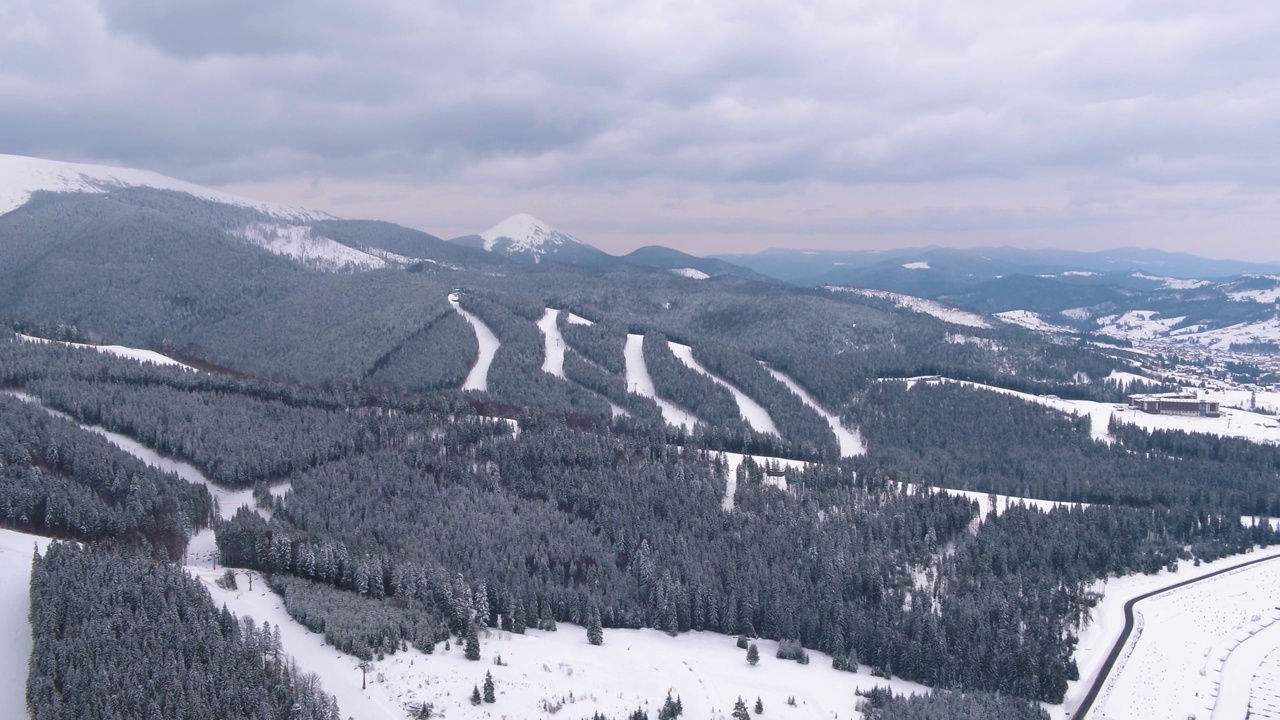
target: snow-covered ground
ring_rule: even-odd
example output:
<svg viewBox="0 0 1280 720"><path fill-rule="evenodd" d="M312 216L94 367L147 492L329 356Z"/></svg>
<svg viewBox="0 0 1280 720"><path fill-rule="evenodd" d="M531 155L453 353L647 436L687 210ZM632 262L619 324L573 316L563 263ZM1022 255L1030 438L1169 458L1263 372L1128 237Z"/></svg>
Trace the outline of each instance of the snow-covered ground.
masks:
<svg viewBox="0 0 1280 720"><path fill-rule="evenodd" d="M866 448L858 430L846 428L837 416L821 407L813 397L801 386L794 379L764 363L760 364L776 379L784 384L805 403L825 419L837 438L842 458L866 454Z"/></svg>
<svg viewBox="0 0 1280 720"><path fill-rule="evenodd" d="M252 209L286 220L301 221L334 218L325 213L300 208L275 205L253 201L145 170L63 162L13 155L0 154L0 216L25 204L36 191L99 193L122 187L146 187L182 192L205 200Z"/></svg>
<svg viewBox="0 0 1280 720"><path fill-rule="evenodd" d="M906 308L918 313L927 314L951 324L977 328L991 328L990 323L982 316L975 313L944 305L933 300L886 291L863 288L855 288L839 286L826 286L825 289L834 292L848 292L864 296L890 300L899 307Z"/></svg>
<svg viewBox="0 0 1280 720"><path fill-rule="evenodd" d="M468 374L461 389L487 391L487 377L489 368L500 345L498 338L480 319L460 306L457 293L449 294L448 299L453 308L465 319L471 324L475 332L479 348L476 362Z"/></svg>
<svg viewBox="0 0 1280 720"><path fill-rule="evenodd" d="M1075 332L1072 328L1048 322L1039 314L1031 311L1023 310L1014 310L998 313L994 315L1006 323L1017 325L1033 331L1054 334Z"/></svg>
<svg viewBox="0 0 1280 720"><path fill-rule="evenodd" d="M1199 345L1211 348L1226 350L1237 344L1246 344L1262 342L1280 342L1280 319L1273 318L1265 321L1237 324L1222 328L1180 335L1176 338L1179 342Z"/></svg>
<svg viewBox="0 0 1280 720"><path fill-rule="evenodd" d="M761 663L751 667L730 636L694 632L672 637L656 630L605 630L603 646L589 646L584 628L561 623L557 632L528 631L524 636L492 630L481 638L482 661L467 661L457 644L446 652L442 643L430 656L412 648L372 663L367 690L362 691L359 661L323 644L323 636L309 632L289 618L280 599L255 582L254 589L224 590L213 585L219 572L193 568L219 605L225 602L230 611L281 626L283 646L303 670L318 674L326 691L336 695L343 717L404 720L421 702L432 702L438 716L450 718L587 718L597 711L611 717L622 717L643 706L653 718L668 692L681 698L687 718L728 718L739 695L750 702L761 697L767 716L822 720L859 717L853 710L855 689L889 685L898 693L926 692L928 688L896 679L888 681L862 673L841 673L832 669L830 657L810 650L810 665L775 659L776 643L759 640ZM493 674L497 703L472 706L468 700L473 687L482 685L486 671ZM795 697L796 707L787 707L786 698ZM499 655L504 665L494 664Z"/></svg>
<svg viewBox="0 0 1280 720"><path fill-rule="evenodd" d="M1147 383L1152 382L1150 378L1133 373L1114 370L1103 380L1114 383L1122 389L1127 388L1135 382L1140 382Z"/></svg>
<svg viewBox="0 0 1280 720"><path fill-rule="evenodd" d="M915 270L920 269L930 269L930 264L926 261L916 261L918 262L913 262L902 264L902 267L906 269L911 269Z"/></svg>
<svg viewBox="0 0 1280 720"><path fill-rule="evenodd" d="M274 254L294 258L311 267L331 271L354 269L366 270L407 264L409 259L385 252L374 254L352 248L325 237L313 235L309 226L272 223L255 223L236 230L232 234Z"/></svg>
<svg viewBox="0 0 1280 720"><path fill-rule="evenodd" d="M1132 424L1147 430L1175 430L1243 439L1261 443L1280 443L1280 419L1262 414L1222 407L1220 418L1150 414L1119 405L1081 400L1067 400L1052 396L1040 396L967 381L960 381L934 376L906 379L909 388L918 383L950 382L1011 396L1069 414L1089 416L1092 438L1109 443L1113 440L1108 431L1109 421L1114 416L1121 422Z"/></svg>
<svg viewBox="0 0 1280 720"><path fill-rule="evenodd" d="M595 324L594 322L571 312L566 315L566 323L579 325L590 326Z"/></svg>
<svg viewBox="0 0 1280 720"><path fill-rule="evenodd" d="M713 454L724 461L726 470L726 492L721 504L725 511L733 511L737 484L737 471L747 457L751 457L756 464L766 467L775 466L785 469L803 469L811 463L798 460L744 454L722 451ZM766 477L765 482L784 491L788 490L786 478L782 477Z"/></svg>
<svg viewBox="0 0 1280 720"><path fill-rule="evenodd" d="M1095 320L1099 327L1097 333L1131 341L1144 341L1167 335L1172 328L1184 320L1184 316L1164 318L1154 311L1142 310L1133 310L1117 315L1106 315Z"/></svg>
<svg viewBox="0 0 1280 720"><path fill-rule="evenodd" d="M671 269L670 272L681 277L698 280L705 280L711 277L709 274L694 268L677 268L675 269Z"/></svg>
<svg viewBox="0 0 1280 720"><path fill-rule="evenodd" d="M665 421L669 424L683 427L692 430L699 421L692 414L657 396L655 387L648 372L643 353L644 335L628 334L624 350L627 387L630 392L652 399L659 406Z"/></svg>
<svg viewBox="0 0 1280 720"><path fill-rule="evenodd" d="M41 344L53 342L69 347L92 349L126 359L166 366L174 366L194 371L195 369L157 352L117 345L93 345L60 341L54 341L18 333L17 337L26 341Z"/></svg>
<svg viewBox="0 0 1280 720"><path fill-rule="evenodd" d="M730 392L736 403L742 416L753 429L762 433L770 433L780 436L780 434L766 409L736 387L706 369L694 358L691 346L668 341L672 353L686 366L707 377Z"/></svg>
<svg viewBox="0 0 1280 720"><path fill-rule="evenodd" d="M1194 289L1206 286L1212 284L1209 280L1184 279L1150 275L1139 272L1134 272L1131 277L1153 281L1162 282L1162 287L1170 289Z"/></svg>
<svg viewBox="0 0 1280 720"><path fill-rule="evenodd" d="M564 378L565 343L558 327L557 320L560 311L547 308L537 324L544 337L544 360L542 366L542 370L557 377Z"/></svg>
<svg viewBox="0 0 1280 720"><path fill-rule="evenodd" d="M43 553L49 543L50 539L6 529L0 529L0 649L0 713L0 717L14 719L27 717L25 694L32 640L28 615L30 599L29 592L32 557L37 545Z"/></svg>
<svg viewBox="0 0 1280 720"><path fill-rule="evenodd" d="M1280 615L1280 559L1245 568L1149 598L1135 605L1135 629L1096 701L1091 716L1119 720L1145 718L1243 718L1255 672L1267 654L1277 637L1275 628ZM1101 604L1093 610L1095 622L1082 633L1076 655L1083 681L1071 684L1066 707L1073 710L1123 628L1123 604L1130 599L1149 591L1260 557L1280 555L1280 547L1225 559L1195 567L1183 562L1176 573L1163 572L1154 576L1137 575L1111 580Z"/></svg>

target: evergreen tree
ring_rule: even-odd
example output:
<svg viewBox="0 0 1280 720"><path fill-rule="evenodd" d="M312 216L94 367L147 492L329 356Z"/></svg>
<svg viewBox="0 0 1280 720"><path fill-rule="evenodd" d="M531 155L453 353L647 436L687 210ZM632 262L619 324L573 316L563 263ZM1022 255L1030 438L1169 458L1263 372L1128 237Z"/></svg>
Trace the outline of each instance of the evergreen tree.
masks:
<svg viewBox="0 0 1280 720"><path fill-rule="evenodd" d="M683 710L682 702L679 697L673 698L669 692L658 715L659 720L674 720L682 714Z"/></svg>
<svg viewBox="0 0 1280 720"><path fill-rule="evenodd" d="M482 702L482 697L478 686L473 686L473 691L470 697L470 701L473 706L479 706Z"/></svg>
<svg viewBox="0 0 1280 720"><path fill-rule="evenodd" d="M754 666L759 662L760 656L758 648L755 643L751 643L748 648L747 655L747 659L748 663Z"/></svg>
<svg viewBox="0 0 1280 720"><path fill-rule="evenodd" d="M467 660L476 661L480 660L480 647L477 630L474 622L468 625L466 634L464 655Z"/></svg>
<svg viewBox="0 0 1280 720"><path fill-rule="evenodd" d="M496 703L494 682L491 673L487 671L483 686L483 701L487 703Z"/></svg>
<svg viewBox="0 0 1280 720"><path fill-rule="evenodd" d="M762 701L760 697L758 697L755 703L754 708L754 712L758 715L763 713L764 709Z"/></svg>
<svg viewBox="0 0 1280 720"><path fill-rule="evenodd" d="M733 720L750 720L750 715L744 700L740 697L738 697L732 713Z"/></svg>
<svg viewBox="0 0 1280 720"><path fill-rule="evenodd" d="M598 608L593 605L590 610L587 629L587 636L588 640L591 645L601 645L603 642L603 632L600 615Z"/></svg>

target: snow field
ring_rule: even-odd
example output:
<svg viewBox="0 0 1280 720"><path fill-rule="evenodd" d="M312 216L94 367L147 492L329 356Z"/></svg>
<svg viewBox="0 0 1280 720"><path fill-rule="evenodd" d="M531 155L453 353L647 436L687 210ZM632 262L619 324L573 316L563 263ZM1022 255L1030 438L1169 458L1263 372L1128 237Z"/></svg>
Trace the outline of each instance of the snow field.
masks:
<svg viewBox="0 0 1280 720"><path fill-rule="evenodd" d="M571 312L566 315L566 321L571 324L590 326L594 325L595 323Z"/></svg>
<svg viewBox="0 0 1280 720"><path fill-rule="evenodd" d="M866 454L866 446L856 428L851 430L845 427L838 417L822 408L812 396L792 378L762 362L761 365L776 379L785 385L805 403L825 419L837 438L842 458Z"/></svg>
<svg viewBox="0 0 1280 720"><path fill-rule="evenodd" d="M1090 420L1090 433L1094 440L1105 442L1114 442L1108 431L1108 426L1113 412L1117 411L1115 405L1088 401L1065 400L1052 396L1040 396L967 381L961 381L939 376L927 376L914 378L894 379L884 379L883 381L905 381L909 390L918 384L954 383L1019 398L1025 401L1044 406L1067 414L1088 416Z"/></svg>
<svg viewBox="0 0 1280 720"><path fill-rule="evenodd" d="M711 277L709 274L694 268L679 268L669 270L673 274L690 279L701 280L705 280Z"/></svg>
<svg viewBox="0 0 1280 720"><path fill-rule="evenodd" d="M730 383L713 374L694 359L691 346L668 341L671 351L684 365L705 376L726 389L732 394L742 416L753 429L762 433L771 433L780 437L781 435L766 409Z"/></svg>
<svg viewBox="0 0 1280 720"><path fill-rule="evenodd" d="M982 316L975 313L947 306L932 300L886 291L863 288L854 288L839 286L825 286L826 290L834 292L848 292L864 296L890 300L898 307L909 309L915 312L929 315L948 323L969 327L986 329L991 327L990 323Z"/></svg>
<svg viewBox="0 0 1280 720"><path fill-rule="evenodd" d="M596 712L622 718L638 707L647 707L652 718L668 692L681 697L687 718L728 718L737 697L763 700L766 716L821 719L856 718L854 689L890 685L896 693L927 692L929 688L897 679L888 681L862 673L835 672L828 656L810 650L810 666L775 659L776 643L760 639L760 665L751 667L731 636L697 632L672 637L655 630L605 630L603 646L588 645L584 628L560 623L558 632L529 631L522 636L491 629L481 637L482 661L467 661L456 643L447 652L441 643L430 656L414 648L373 662L367 690L361 691L359 661L323 644L323 637L301 627L288 616L281 599L255 582L254 590L225 591L213 584L219 572L195 569L218 604L225 603L232 612L280 625L284 648L304 670L318 674L327 692L337 695L342 717L403 719L422 702L434 703L436 714L450 718L585 718ZM486 671L494 675L497 703L472 706L468 700L473 687L482 685ZM796 708L787 707L786 698L796 697Z"/></svg>
<svg viewBox="0 0 1280 720"><path fill-rule="evenodd" d="M274 254L290 257L312 266L329 271L338 271L350 268L365 270L383 268L393 263L401 265L409 263L408 258L385 252L374 254L352 248L325 237L313 236L309 226L292 225L273 223L253 223L230 233Z"/></svg>
<svg viewBox="0 0 1280 720"><path fill-rule="evenodd" d="M1135 606L1135 621L1141 615L1141 633L1137 626L1097 702L1094 712L1113 719L1163 717L1244 718L1253 674L1266 652L1233 664L1227 661L1257 633L1274 625L1280 617L1280 561L1251 566L1144 600ZM1237 556L1228 565L1242 562Z"/></svg>
<svg viewBox="0 0 1280 720"><path fill-rule="evenodd" d="M654 400L659 407L665 420L668 424L692 430L699 421L692 414L657 396L655 387L648 372L643 353L644 335L628 334L624 350L626 380L629 391Z"/></svg>
<svg viewBox="0 0 1280 720"><path fill-rule="evenodd" d="M146 170L63 162L14 155L0 154L0 216L27 203L33 193L39 191L101 193L117 188L130 187L147 187L181 192L206 200L256 210L282 219L298 221L334 218L326 213L292 207L267 204L220 192Z"/></svg>
<svg viewBox="0 0 1280 720"><path fill-rule="evenodd" d="M1262 557L1280 557L1280 547L1273 546L1244 555L1231 556L1197 566L1182 561L1175 572L1164 570L1152 575L1136 574L1096 581L1091 589L1101 597L1078 634L1078 642L1074 654L1081 680L1069 682L1064 704L1054 711L1054 717L1070 718L1096 678L1108 655L1124 628L1124 605L1130 600L1146 593ZM1135 629L1129 641L1130 646L1136 643L1138 617L1143 617L1143 633L1148 639L1168 636L1177 639L1186 631L1193 630L1197 620L1193 617L1184 617L1175 625L1156 627L1149 615L1135 613ZM1176 685L1187 679L1176 678L1178 660L1184 660L1195 678L1205 659L1202 648L1183 659L1171 654L1153 672L1156 679L1165 678L1167 665L1168 683ZM1116 720L1125 717L1184 717L1194 709L1188 704L1183 714L1163 715L1149 711L1127 716L1105 705L1106 689L1100 694L1091 712L1091 717L1112 717ZM1235 592L1231 585L1222 583L1233 576L1226 574L1199 584L1192 585L1180 590L1196 589L1225 596ZM1118 661L1112 672L1113 677L1126 672L1134 672ZM1280 565L1278 561L1253 567L1268 567ZM1123 695L1112 692L1111 696L1122 702ZM1141 609L1148 601L1144 601L1135 609ZM1149 598L1156 601L1165 596Z"/></svg>
<svg viewBox="0 0 1280 720"><path fill-rule="evenodd" d="M1014 310L997 313L994 316L1007 323L1017 325L1029 330L1045 333L1070 333L1075 332L1072 328L1048 322L1037 313L1025 310Z"/></svg>
<svg viewBox="0 0 1280 720"><path fill-rule="evenodd" d="M471 324L476 334L479 347L477 361L464 381L462 390L471 390L486 391L488 370L500 345L498 338L481 320L460 306L457 293L451 293L448 298L450 304L459 314Z"/></svg>
<svg viewBox="0 0 1280 720"><path fill-rule="evenodd" d="M74 348L87 348L126 359L134 360L138 362L167 366L175 366L187 370L196 371L196 369L156 352L117 345L93 345L60 341L54 341L18 333L17 337L22 340L39 344L55 343Z"/></svg>
<svg viewBox="0 0 1280 720"><path fill-rule="evenodd" d="M565 344L562 336L558 328L557 319L560 311L547 308L537 324L544 337L545 350L542 370L559 378L564 378Z"/></svg>
<svg viewBox="0 0 1280 720"><path fill-rule="evenodd" d="M32 642L29 618L30 597L29 592L32 557L36 547L43 553L51 539L0 528L0 648L7 648L0 656L0 718L28 718L25 697L26 685Z"/></svg>

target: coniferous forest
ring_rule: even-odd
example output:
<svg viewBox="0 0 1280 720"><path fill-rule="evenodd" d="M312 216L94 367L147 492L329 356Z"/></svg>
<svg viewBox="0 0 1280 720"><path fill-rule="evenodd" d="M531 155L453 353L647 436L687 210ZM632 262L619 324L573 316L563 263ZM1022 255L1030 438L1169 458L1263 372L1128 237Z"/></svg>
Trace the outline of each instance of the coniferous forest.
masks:
<svg viewBox="0 0 1280 720"><path fill-rule="evenodd" d="M177 565L199 533L213 527L219 564L260 573L290 616L344 653L364 661L453 642L475 656L485 634L581 624L606 645L610 630L706 631L780 643L779 658L804 662L821 651L836 669L917 681L939 692L906 698L879 690L847 702L872 718L1041 718L1036 702L1058 703L1079 672L1072 655L1102 579L1221 558L1280 541L1275 531L1239 521L1242 515L1280 516L1280 453L1257 443L1114 424L1100 443L1086 420L957 383L903 383L905 376L940 375L1026 392L1117 403L1124 395L1107 375L1129 367L1122 356L1096 352L1084 339L1047 341L1011 325L963 330L880 299L730 275L697 280L618 262L584 270L548 262L527 266L386 224L317 221L311 232L350 247L401 253L405 266L328 272L260 252L227 232L265 218L254 209L214 206L172 192L125 190L93 196L44 197L0 218L0 255L37 267L28 275L0 266L0 308L14 330L53 340L124 343L167 353L199 370L145 364L93 351L0 336L0 525L59 539L33 567L31 616L34 645L27 694L33 717L340 718L331 697L280 652L275 631L224 611ZM658 395L701 420L693 429L666 425L657 403L633 392L624 355L628 335L643 336L642 356ZM680 362L668 342L689 345L697 362L765 407L779 433L752 430L727 388ZM200 470L216 491L142 464L101 436L113 432ZM827 421L765 368L782 371L866 440L867 453L845 458ZM458 390L480 354L479 342L451 296L500 340L483 392ZM1062 501L1052 512L1015 505L997 514L940 488ZM542 371L546 339L535 324L550 309L559 310L565 377ZM250 487L257 507L218 508L220 492ZM186 258L172 275L137 270L166 252ZM120 271L67 293L95 262ZM25 242L46 235L49 264Z"/></svg>

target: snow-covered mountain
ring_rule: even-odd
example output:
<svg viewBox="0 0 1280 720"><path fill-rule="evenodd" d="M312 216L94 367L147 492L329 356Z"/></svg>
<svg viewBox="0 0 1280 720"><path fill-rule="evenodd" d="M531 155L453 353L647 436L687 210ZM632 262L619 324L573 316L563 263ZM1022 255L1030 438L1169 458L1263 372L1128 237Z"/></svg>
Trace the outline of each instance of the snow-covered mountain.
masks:
<svg viewBox="0 0 1280 720"><path fill-rule="evenodd" d="M537 263L550 258L562 261L581 264L600 263L614 258L579 239L556 229L544 222L527 214L520 213L506 219L481 234L456 238L454 242L523 261Z"/></svg>
<svg viewBox="0 0 1280 720"><path fill-rule="evenodd" d="M297 222L332 219L328 214L308 209L263 203L214 190L147 170L65 162L13 155L0 154L0 216L26 204L36 192L104 193L116 188L141 187L181 192L205 200L259 211L283 220Z"/></svg>

